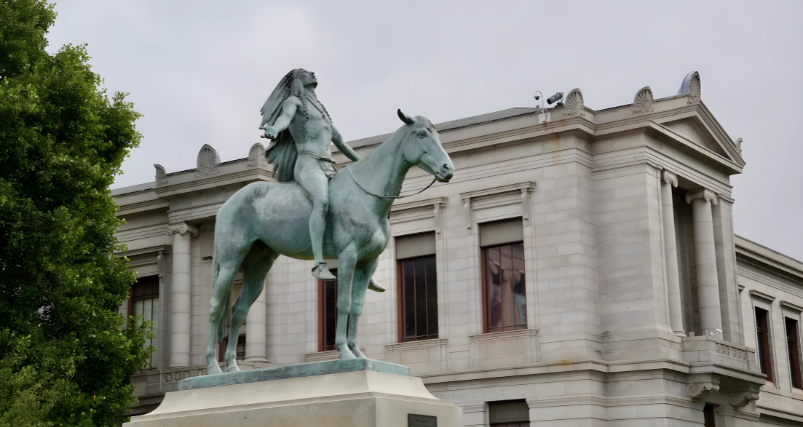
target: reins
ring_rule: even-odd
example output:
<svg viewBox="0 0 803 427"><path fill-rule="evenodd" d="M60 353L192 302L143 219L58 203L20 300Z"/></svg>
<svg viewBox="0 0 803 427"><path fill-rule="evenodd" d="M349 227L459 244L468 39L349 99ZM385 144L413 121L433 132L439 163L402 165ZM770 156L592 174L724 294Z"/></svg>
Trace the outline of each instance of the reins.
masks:
<svg viewBox="0 0 803 427"><path fill-rule="evenodd" d="M363 191L368 194L378 198L397 199L401 199L414 196L419 194L431 187L436 182L437 178L433 178L432 182L425 187L421 190L413 194L401 196L400 195L394 196L389 196L376 194L368 190L360 184L354 176L349 166L345 167L348 171L349 175L356 185Z"/></svg>

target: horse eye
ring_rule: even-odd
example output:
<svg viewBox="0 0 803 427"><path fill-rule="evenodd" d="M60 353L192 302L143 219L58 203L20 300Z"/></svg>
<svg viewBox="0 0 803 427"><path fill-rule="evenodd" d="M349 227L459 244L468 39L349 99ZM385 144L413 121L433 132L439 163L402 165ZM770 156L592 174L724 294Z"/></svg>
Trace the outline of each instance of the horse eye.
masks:
<svg viewBox="0 0 803 427"><path fill-rule="evenodd" d="M425 138L427 136L426 132L419 132L417 136L420 138Z"/></svg>

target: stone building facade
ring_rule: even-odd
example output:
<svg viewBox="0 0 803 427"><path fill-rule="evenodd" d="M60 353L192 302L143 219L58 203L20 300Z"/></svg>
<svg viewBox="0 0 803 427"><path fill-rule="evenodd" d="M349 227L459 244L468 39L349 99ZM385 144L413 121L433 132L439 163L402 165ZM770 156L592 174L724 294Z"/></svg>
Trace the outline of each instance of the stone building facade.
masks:
<svg viewBox="0 0 803 427"><path fill-rule="evenodd" d="M551 109L516 108L435 125L457 171L452 181L395 204L390 215L393 236L373 278L389 289L383 293L369 292L358 330L367 357L408 365L435 395L463 407L465 426L717 426L803 425L803 390L800 381L800 344L803 304L803 263L733 234L731 177L745 166L740 150L702 101L699 74L686 75L678 94L655 100L649 87L637 91L633 104L595 111L585 106L581 90L569 91L564 104ZM155 320L153 367L133 378L139 400L133 413L150 412L180 380L205 373L215 214L228 197L250 182L275 180L261 144L254 144L244 159L222 162L213 146L202 146L195 169L169 173L157 164L155 181L113 191L125 223L117 233L140 280L122 311ZM265 289L248 314L240 344L240 367L247 369L325 360L337 357L327 346L328 285L310 276L311 262L279 258L267 277ZM419 169L412 169L401 192L422 189L432 179ZM362 157L388 134L349 142ZM332 153L340 168L348 163L344 155Z"/></svg>

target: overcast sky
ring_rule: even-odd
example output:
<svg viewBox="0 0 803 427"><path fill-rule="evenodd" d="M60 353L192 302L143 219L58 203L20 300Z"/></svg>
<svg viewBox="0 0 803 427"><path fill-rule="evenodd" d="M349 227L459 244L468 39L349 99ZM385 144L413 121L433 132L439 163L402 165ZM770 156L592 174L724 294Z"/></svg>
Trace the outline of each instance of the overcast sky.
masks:
<svg viewBox="0 0 803 427"><path fill-rule="evenodd" d="M346 141L391 132L399 126L395 108L439 122L510 108L536 106L532 96L537 89L547 94L581 88L587 106L595 110L631 103L638 89L650 85L656 98L674 95L688 71L700 71L703 100L732 138L744 138L743 155L748 162L743 175L733 177L736 233L799 259L803 257L803 1L527 1L263 1L170 1L64 0L55 6L59 16L49 36L52 51L67 43L88 44L93 69L102 76L109 91L128 91L136 109L145 116L136 125L145 138L123 165L124 174L117 179L114 188L154 181L154 162L172 172L195 167L197 152L205 142L218 150L223 161L246 157L250 146L259 140L259 108L279 80L288 70L299 67L315 71L320 82L318 93Z"/></svg>

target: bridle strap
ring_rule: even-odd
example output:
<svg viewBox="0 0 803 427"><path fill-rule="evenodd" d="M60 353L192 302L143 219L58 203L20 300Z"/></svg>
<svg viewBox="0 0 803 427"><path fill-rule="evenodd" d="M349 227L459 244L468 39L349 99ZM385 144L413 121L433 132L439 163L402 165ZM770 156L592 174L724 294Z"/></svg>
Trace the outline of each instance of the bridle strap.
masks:
<svg viewBox="0 0 803 427"><path fill-rule="evenodd" d="M380 195L372 192L367 189L361 185L353 175L351 168L347 166L346 168L348 171L349 175L354 182L361 190L370 195L378 198L395 199L401 199L414 196L419 194L431 187L436 182L437 178L433 178L432 182L425 187L421 190L413 194L401 196L400 195L394 196Z"/></svg>

